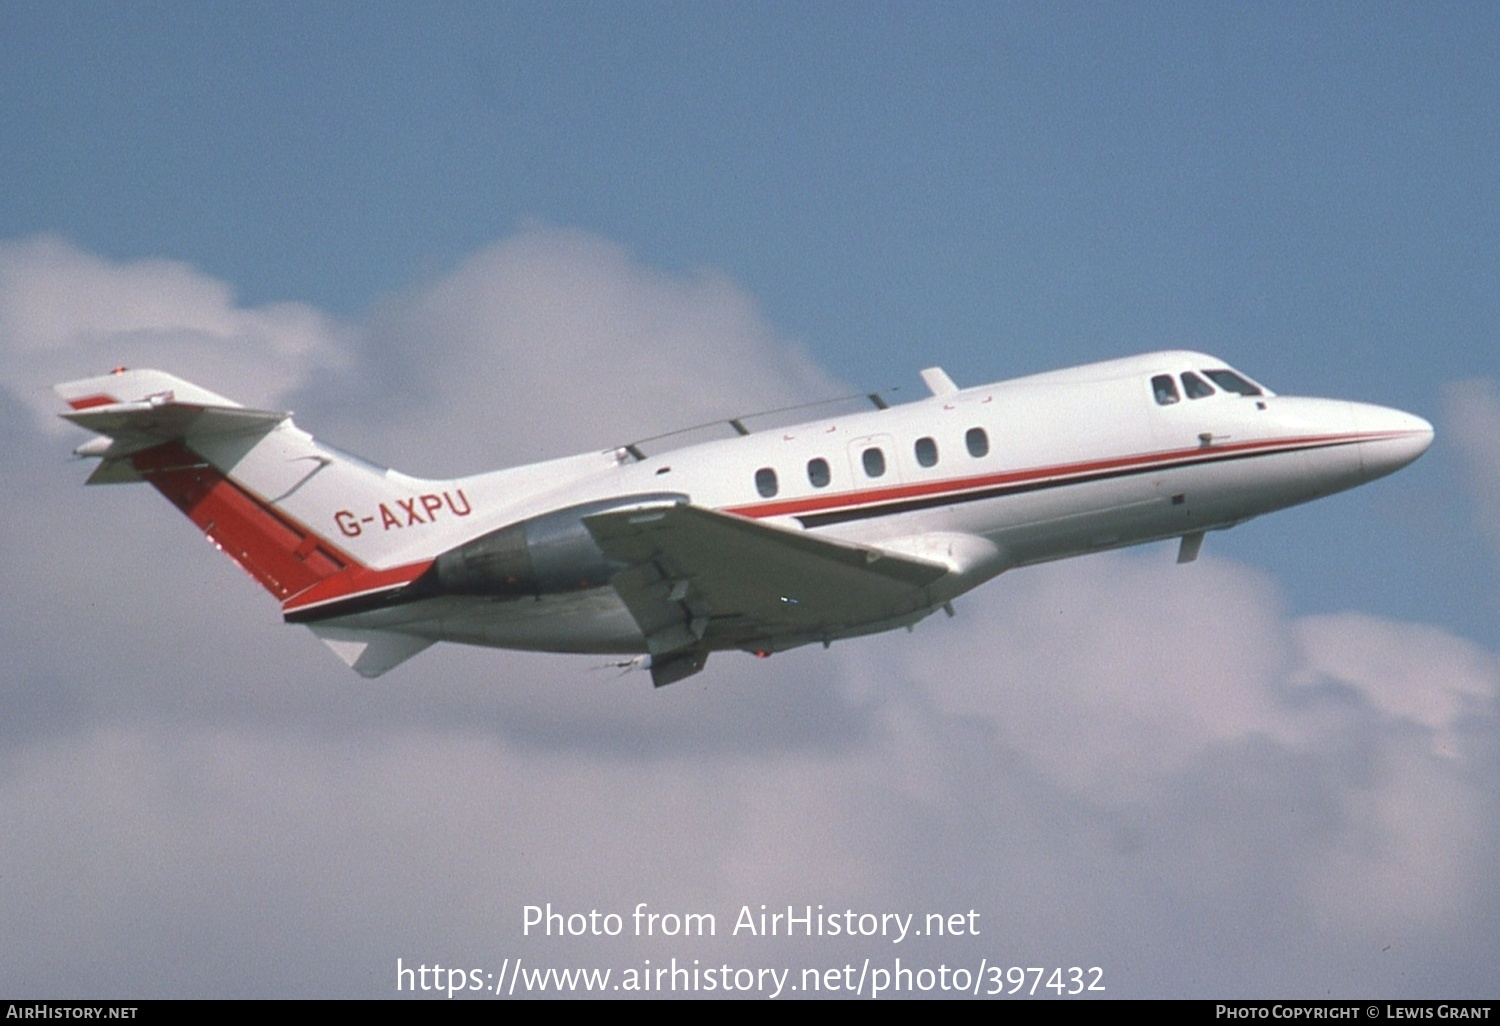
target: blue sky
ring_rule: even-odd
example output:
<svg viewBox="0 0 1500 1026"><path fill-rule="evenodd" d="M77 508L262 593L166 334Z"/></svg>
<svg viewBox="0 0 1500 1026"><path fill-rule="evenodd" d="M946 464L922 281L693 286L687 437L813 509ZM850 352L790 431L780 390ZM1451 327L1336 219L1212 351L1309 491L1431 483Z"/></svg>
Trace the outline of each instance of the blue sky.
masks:
<svg viewBox="0 0 1500 1026"><path fill-rule="evenodd" d="M109 256L172 255L235 283L247 302L296 298L345 315L435 273L531 219L599 232L657 267L716 266L753 291L783 330L841 358L859 354L876 381L910 374L906 350L950 351L969 374L1046 368L1062 356L1202 337L1241 362L1264 349L1302 351L1285 369L1359 391L1379 379L1340 349L1425 343L1434 375L1472 374L1480 324L1492 324L1496 184L1493 176L1496 16L1489 7L978 5L432 5L204 5L10 5L4 42L5 150L3 223L11 234L57 232Z"/></svg>
<svg viewBox="0 0 1500 1026"><path fill-rule="evenodd" d="M303 427L418 474L451 458L468 470L577 448L848 386L921 394L916 371L936 362L967 384L1152 349L1184 346L1212 351L1279 391L1369 400L1421 413L1439 428L1432 452L1395 478L1211 538L1205 601L1258 611L1288 650L1286 681L1328 673L1387 713L1381 688L1345 663L1347 638L1368 628L1368 651L1448 651L1480 750L1477 768L1421 768L1451 782L1471 840L1452 842L1452 877L1495 846L1494 744L1500 603L1495 475L1500 371L1500 12L1486 4L69 4L11 3L0 9L0 334L10 381L1 410L17 493L43 496L70 531L96 533L119 516L157 534L123 560L138 580L159 573L163 618L184 600L172 583L182 534L155 525L154 495L82 493L60 460L72 437L42 423L43 384L151 356L240 376L204 384L249 399L295 398ZM860 758L930 757L892 725L907 715L887 674L930 680L895 640L855 644L837 665L841 699L806 696L828 667L798 656L769 697L755 691L756 666L734 668L690 698L586 692L573 662L492 653L428 654L438 667L390 685L358 725L420 755L431 787L480 758L447 733L466 716L491 725L494 760L528 779L541 763L585 784L601 766L651 786L663 767L609 761L658 747L711 776L758 757L744 808L798 777L774 758L854 781ZM78 751L145 752L136 802L155 810L182 755L165 740L175 704L79 684L39 699L60 680L151 680L159 618L79 604L59 585L55 620L78 616L116 644L52 657L65 636L9 605L10 645L29 653L6 684L18 760L0 799L20 808ZM225 683L191 699L200 753L228 735L262 773L286 760L336 791L349 756L348 680L249 595L235 598L174 659L230 664L238 646L218 620L244 618L304 687L296 698ZM1185 873L1214 840L1197 832L1182 779L1120 799L1096 799L1084 769L1054 766L996 726L993 757L1086 808L1182 825ZM1026 602L1078 601L1094 591L1129 606L1157 582L1151 553L994 584L980 615L941 629L987 633L986 615L1028 618ZM137 956L149 993L310 993L269 968L229 987L211 968L179 974L145 948ZM899 833L921 818L960 855L983 842L920 783L905 782ZM1302 949L1266 923L1272 951L1237 992L1304 985ZM1074 843L1034 812L1004 861L1023 876ZM742 834L719 854L757 879L796 878L797 858ZM914 848L888 851L857 831L816 845L807 866L831 866L846 845L872 865L902 867ZM1476 964L1436 943L1421 954L1426 978L1472 985ZM1255 762L1253 737L1306 738L1305 726L1248 714L1234 755ZM1105 872L1070 853L1080 879L1116 879L1131 908L1168 881ZM1163 959L1122 994L1181 994L1193 978ZM213 605L235 572L184 554L205 596L182 615ZM58 540L58 582L99 581L98 569ZM37 829L42 841L15 853L40 876L68 834ZM0 989L79 994L72 977L37 971ZM526 361L527 324L559 332L554 361ZM311 716L339 739L331 752L279 731ZM825 745L777 730L795 711L831 725ZM595 807L575 810L585 844L621 827ZM1100 932L1082 915L1048 929L1046 947ZM1181 747L1183 766L1214 757L1218 726ZM937 688L920 717L978 716ZM1269 898L1227 880L1230 902L1303 901L1294 887ZM459 688L465 673L565 684ZM693 829L687 810L650 809L656 832ZM129 867L107 865L100 888L139 886ZM957 869L928 890L972 901ZM1338 977L1356 990L1379 970L1341 964ZM435 707L402 733L403 698ZM1040 798L1022 789L992 798L1012 810ZM972 752L943 773L995 770ZM758 724L749 743L724 726L742 714ZM3 545L23 563L36 555L17 531ZM705 884L684 902L749 893ZM919 895L870 885L884 901L919 904ZM658 734L665 722L692 738L683 751ZM415 932L464 948L435 921ZM1088 669L1062 678L1088 700ZM211 854L185 844L188 875ZM628 877L599 901L640 890ZM1469 939L1493 956L1494 930ZM1227 935L1206 949L1237 954ZM1255 806L1244 790L1220 804Z"/></svg>

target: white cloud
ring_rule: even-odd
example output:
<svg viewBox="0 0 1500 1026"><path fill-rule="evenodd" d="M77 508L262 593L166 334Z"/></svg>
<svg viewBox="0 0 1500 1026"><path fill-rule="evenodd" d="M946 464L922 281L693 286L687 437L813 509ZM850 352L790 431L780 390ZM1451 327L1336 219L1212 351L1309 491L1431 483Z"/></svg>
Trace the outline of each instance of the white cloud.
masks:
<svg viewBox="0 0 1500 1026"><path fill-rule="evenodd" d="M920 629L914 638L881 638L850 658L861 680L885 680L887 702L930 704L932 722L904 757L930 761L958 723L977 725L997 747L1022 761L1015 769L1059 787L1065 804L1127 818L1148 814L1162 846L1191 852L1202 843L1194 796L1206 788L1230 814L1222 825L1240 839L1232 852L1210 844L1183 866L1180 851L1171 858L1179 898L1195 891L1194 881L1212 880L1214 901L1248 889L1239 873L1264 861L1286 886L1279 915L1302 916L1294 901L1309 900L1322 928L1349 929L1377 920L1390 932L1450 930L1458 920L1477 926L1464 903L1493 892L1483 862L1496 848L1497 802L1485 791L1496 770L1487 740L1500 712L1500 658L1436 627L1385 621L1355 613L1288 620L1271 583L1247 569L1206 558L1188 569L1148 556L1091 558L1017 573L962 601L960 619ZM948 781L959 800L973 778ZM924 790L940 789L939 777L927 775ZM1287 833L1287 818L1304 828Z"/></svg>
<svg viewBox="0 0 1500 1026"><path fill-rule="evenodd" d="M1305 618L1297 626L1297 637L1303 660L1294 682L1309 685L1329 681L1349 686L1385 717L1426 728L1436 753L1459 755L1458 729L1465 717L1492 711L1500 680L1500 660L1479 647L1432 626L1388 622L1358 613Z"/></svg>
<svg viewBox="0 0 1500 1026"><path fill-rule="evenodd" d="M1060 784L1086 792L1136 793L1198 756L1206 745L1252 732L1280 739L1295 729L1283 715L1270 684L1284 673L1291 654L1273 586L1251 570L1207 559L1192 567L1107 557L1063 564L1041 573L1017 571L959 602L959 618L930 628L944 635L943 644L903 646L898 655L904 674L922 683L924 695L944 714L982 719Z"/></svg>
<svg viewBox="0 0 1500 1026"><path fill-rule="evenodd" d="M680 276L644 267L620 247L581 232L535 227L476 253L442 280L391 300L374 318L355 368L356 391L376 407L355 412L364 421L400 418L369 443L381 446L381 460L424 475L434 463L470 472L606 447L700 423L848 391L763 321L754 299L716 272L704 269Z"/></svg>
<svg viewBox="0 0 1500 1026"><path fill-rule="evenodd" d="M59 381L105 373L114 366L153 366L193 379L247 404L269 404L316 373L344 360L345 334L335 321L302 304L284 303L249 309L237 305L232 288L182 263L156 259L116 263L88 253L56 237L0 242L0 374L6 386L40 414L50 415L56 408L48 386Z"/></svg>
<svg viewBox="0 0 1500 1026"><path fill-rule="evenodd" d="M1494 900L1488 877L1496 849L1494 799L1483 792L1484 784L1471 772L1444 765L1420 745L1403 744L1387 736L1373 753L1366 778L1341 792L1338 824L1306 871L1304 895L1325 921L1337 923L1352 935L1361 929L1408 937L1417 932L1439 937L1458 923L1473 922L1474 905ZM1494 729L1493 710L1485 720L1487 735Z"/></svg>

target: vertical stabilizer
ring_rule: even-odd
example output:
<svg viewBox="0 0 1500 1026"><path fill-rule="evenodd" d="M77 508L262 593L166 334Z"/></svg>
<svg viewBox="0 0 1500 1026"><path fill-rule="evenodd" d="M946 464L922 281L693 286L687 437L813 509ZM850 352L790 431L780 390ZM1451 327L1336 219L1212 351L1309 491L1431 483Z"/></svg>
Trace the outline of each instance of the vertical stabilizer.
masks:
<svg viewBox="0 0 1500 1026"><path fill-rule="evenodd" d="M288 412L251 409L162 371L123 369L109 375L61 384L54 389L71 407L63 417L101 436L76 449L78 455L101 460L89 484L144 481L152 485L283 605L306 593L357 594L374 573L383 589L400 586L426 569L426 561L406 567L388 566L395 542L376 531L362 531L359 519L410 506L418 516L423 483L360 461L320 443L294 425ZM451 508L468 511L455 499Z"/></svg>

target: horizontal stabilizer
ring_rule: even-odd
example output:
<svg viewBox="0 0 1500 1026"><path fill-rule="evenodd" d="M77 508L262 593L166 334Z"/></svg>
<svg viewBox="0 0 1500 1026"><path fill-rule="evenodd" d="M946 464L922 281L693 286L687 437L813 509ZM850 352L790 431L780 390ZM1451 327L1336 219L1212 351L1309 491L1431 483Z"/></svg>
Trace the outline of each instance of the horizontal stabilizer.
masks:
<svg viewBox="0 0 1500 1026"><path fill-rule="evenodd" d="M149 369L128 369L121 367L108 374L54 385L52 390L75 411L135 403L161 403L169 401L208 406L236 407L241 405L207 389L165 372Z"/></svg>
<svg viewBox="0 0 1500 1026"><path fill-rule="evenodd" d="M53 389L71 408L60 416L101 436L75 449L75 455L102 460L87 482L91 485L137 482L144 478L126 457L169 442L242 433L262 434L271 431L290 416L288 412L250 409L175 376L152 370L121 370L109 375L59 384Z"/></svg>
<svg viewBox="0 0 1500 1026"><path fill-rule="evenodd" d="M186 437L254 430L269 430L290 416L289 412L246 409L242 407L211 406L167 400L160 402L132 402L61 414L63 418L99 434L151 444Z"/></svg>
<svg viewBox="0 0 1500 1026"><path fill-rule="evenodd" d="M269 431L290 416L289 412L250 409L174 375L150 369L130 370L120 369L107 375L54 385L54 392L68 404L70 411L62 414L65 419L113 440L105 449L93 444L80 448L79 454L111 460L166 442L190 437Z"/></svg>
<svg viewBox="0 0 1500 1026"><path fill-rule="evenodd" d="M435 642L431 640L393 631L314 626L312 630L339 658L365 678L375 678L421 652Z"/></svg>

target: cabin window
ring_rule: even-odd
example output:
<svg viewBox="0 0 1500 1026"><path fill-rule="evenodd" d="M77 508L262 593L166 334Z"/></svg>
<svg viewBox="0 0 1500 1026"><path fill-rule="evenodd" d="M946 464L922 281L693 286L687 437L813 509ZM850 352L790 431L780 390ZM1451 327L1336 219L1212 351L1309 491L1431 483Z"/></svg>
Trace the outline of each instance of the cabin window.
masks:
<svg viewBox="0 0 1500 1026"><path fill-rule="evenodd" d="M883 476L886 471L886 462L882 450L876 446L864 450L862 457L863 467L868 477L875 478Z"/></svg>
<svg viewBox="0 0 1500 1026"><path fill-rule="evenodd" d="M1261 389L1232 371L1222 369L1220 370L1205 370L1204 374L1224 391L1245 396L1259 396L1263 394Z"/></svg>
<svg viewBox="0 0 1500 1026"><path fill-rule="evenodd" d="M938 450L934 439L930 437L922 437L915 442L914 449L916 459L920 466L926 468L935 466L938 461Z"/></svg>
<svg viewBox="0 0 1500 1026"><path fill-rule="evenodd" d="M829 464L824 458L814 458L807 463L807 474L810 484L816 488L822 488L828 486L831 478Z"/></svg>
<svg viewBox="0 0 1500 1026"><path fill-rule="evenodd" d="M1189 399L1197 399L1206 397L1215 394L1213 387L1191 372L1185 372L1181 376L1185 393Z"/></svg>
<svg viewBox="0 0 1500 1026"><path fill-rule="evenodd" d="M765 498L774 497L778 491L778 482L776 472L771 468L761 468L755 472L755 482L758 493Z"/></svg>
<svg viewBox="0 0 1500 1026"><path fill-rule="evenodd" d="M1155 376L1151 379L1152 389L1157 403L1164 406L1174 404L1180 401L1180 396L1173 378L1169 375L1164 374Z"/></svg>
<svg viewBox="0 0 1500 1026"><path fill-rule="evenodd" d="M965 444L970 455L975 458L981 458L989 454L989 441L986 433L983 428L976 427L968 430L965 436Z"/></svg>

